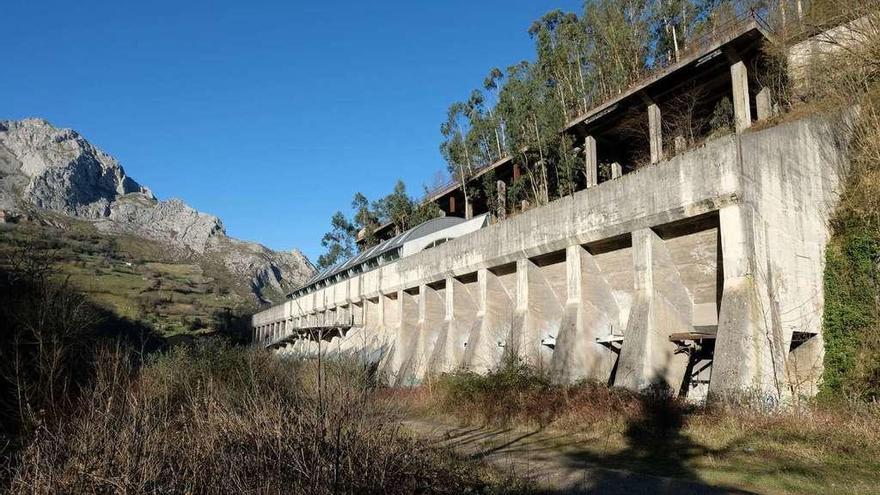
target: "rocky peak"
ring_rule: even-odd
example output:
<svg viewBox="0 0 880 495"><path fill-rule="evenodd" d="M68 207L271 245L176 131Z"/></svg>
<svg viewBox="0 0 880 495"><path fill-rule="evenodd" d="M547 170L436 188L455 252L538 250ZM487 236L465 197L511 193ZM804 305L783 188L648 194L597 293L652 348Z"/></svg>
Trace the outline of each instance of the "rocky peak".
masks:
<svg viewBox="0 0 880 495"><path fill-rule="evenodd" d="M310 278L315 269L301 253L276 252L257 244L227 238L222 222L215 216L198 211L177 198L159 202L150 190L126 175L124 169L114 158L94 146L74 130L56 128L44 119L30 118L18 121L0 120L0 210L15 210L19 205L52 211L93 221L99 230L109 233L124 233L162 242L176 255L218 258L232 274L248 278L255 297L264 302L263 289L272 289L277 295Z"/></svg>
<svg viewBox="0 0 880 495"><path fill-rule="evenodd" d="M43 119L32 118L19 121L0 121L0 143L18 162L17 172L28 179L20 194L25 201L38 207L80 217L95 218L109 215L109 205L120 196L131 193L141 194L150 199L154 199L151 192L126 175L124 170L114 158L95 147L73 130L56 128Z"/></svg>

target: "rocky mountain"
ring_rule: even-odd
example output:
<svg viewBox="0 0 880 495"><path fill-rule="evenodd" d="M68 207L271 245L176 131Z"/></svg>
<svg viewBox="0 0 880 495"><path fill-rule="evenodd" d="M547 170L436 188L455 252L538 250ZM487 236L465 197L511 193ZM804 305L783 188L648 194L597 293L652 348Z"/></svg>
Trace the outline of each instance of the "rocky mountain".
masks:
<svg viewBox="0 0 880 495"><path fill-rule="evenodd" d="M48 211L91 221L99 231L109 234L122 233L160 242L167 247L171 255L183 259L201 259L223 265L231 275L247 282L254 296L261 302L267 302L303 282L314 273L314 267L300 251L276 252L256 243L237 240L226 235L222 222L215 216L195 210L179 199L159 201L150 190L128 177L120 164L112 157L94 146L74 130L57 128L43 119L26 119L18 121L0 121L0 210L5 218Z"/></svg>

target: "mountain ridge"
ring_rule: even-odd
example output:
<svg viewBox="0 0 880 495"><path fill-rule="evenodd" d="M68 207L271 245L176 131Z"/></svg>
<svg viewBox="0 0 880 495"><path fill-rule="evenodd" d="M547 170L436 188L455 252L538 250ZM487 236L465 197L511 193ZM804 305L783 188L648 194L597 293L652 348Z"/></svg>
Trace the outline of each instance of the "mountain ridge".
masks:
<svg viewBox="0 0 880 495"><path fill-rule="evenodd" d="M35 217L46 211L88 221L106 235L125 234L159 242L168 247L168 255L180 259L208 259L219 262L234 276L241 277L248 283L255 301L261 304L276 302L288 291L311 277L316 269L300 250L274 251L259 243L235 239L227 235L222 222L217 216L198 211L180 199L159 200L150 189L127 175L121 164L109 154L98 148L73 129L59 128L42 118L29 118L20 120L0 120L0 208L4 218Z"/></svg>

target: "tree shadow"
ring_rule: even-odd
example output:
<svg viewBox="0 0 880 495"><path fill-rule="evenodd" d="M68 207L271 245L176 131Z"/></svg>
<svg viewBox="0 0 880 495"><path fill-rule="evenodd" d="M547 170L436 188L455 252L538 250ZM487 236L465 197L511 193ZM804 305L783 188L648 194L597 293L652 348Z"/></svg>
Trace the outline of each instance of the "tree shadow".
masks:
<svg viewBox="0 0 880 495"><path fill-rule="evenodd" d="M698 406L688 404L672 396L665 387L655 387L635 396L639 405L639 413L626 424L623 435L627 447L611 454L597 454L593 451L580 449L565 453L565 464L570 468L581 468L590 473L573 486L562 487L558 493L598 493L603 494L632 493L660 494L664 493L687 494L746 494L751 492L726 486L708 485L693 467L694 459L706 456L722 456L739 446L739 442L734 442L724 448L716 449L697 443L683 432L688 417L698 411Z"/></svg>

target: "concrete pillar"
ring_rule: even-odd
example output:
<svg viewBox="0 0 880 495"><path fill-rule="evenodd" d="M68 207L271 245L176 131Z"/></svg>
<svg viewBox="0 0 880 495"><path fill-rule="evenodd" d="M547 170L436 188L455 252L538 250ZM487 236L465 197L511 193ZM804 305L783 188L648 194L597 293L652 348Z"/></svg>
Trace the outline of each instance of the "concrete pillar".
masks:
<svg viewBox="0 0 880 495"><path fill-rule="evenodd" d="M468 345L463 357L462 365L478 373L484 373L496 367L500 361L503 347L510 335L513 314L514 300L496 275L488 269L478 270L477 307L476 322L472 327L468 337Z"/></svg>
<svg viewBox="0 0 880 495"><path fill-rule="evenodd" d="M620 324L620 312L618 304L611 287L592 255L579 245L567 247L566 260L566 279L567 292L564 313L552 358L550 370L551 379L556 383L572 383L581 379L589 379L607 383L616 360L616 354L609 349L597 343L596 338L609 336Z"/></svg>
<svg viewBox="0 0 880 495"><path fill-rule="evenodd" d="M674 148L676 155L681 153L685 151L687 147L687 142L683 135L677 135L674 139Z"/></svg>
<svg viewBox="0 0 880 495"><path fill-rule="evenodd" d="M542 340L555 338L559 331L563 313L563 303L538 266L528 259L517 261L516 309L505 353L513 353L528 363L539 368L549 368L552 356L552 350L541 344Z"/></svg>
<svg viewBox="0 0 880 495"><path fill-rule="evenodd" d="M611 176L612 180L615 179L620 178L623 174L623 172L621 164L617 162L613 162L611 165Z"/></svg>
<svg viewBox="0 0 880 495"><path fill-rule="evenodd" d="M730 69L731 75L735 125L737 134L747 129L751 126L751 116L748 79L748 71L743 61L735 56L731 56L733 57Z"/></svg>
<svg viewBox="0 0 880 495"><path fill-rule="evenodd" d="M669 339L670 334L693 332L693 299L681 280L680 275L662 239L652 229L642 229L632 233L635 293L621 350L614 385L637 391L654 388L664 389L677 394L681 388L688 361L685 354L675 354L676 346Z"/></svg>
<svg viewBox="0 0 880 495"><path fill-rule="evenodd" d="M429 361L444 323L446 303L437 291L427 285L419 286L418 306L418 319L416 327L417 343L413 357L408 367L411 372L412 382L419 382L424 378L428 368Z"/></svg>
<svg viewBox="0 0 880 495"><path fill-rule="evenodd" d="M398 293L396 304L397 321L396 330L391 337L393 347L389 353L389 363L388 367L391 383L400 386L408 385L413 383L412 371L410 365L416 354L418 345L418 335L417 326L419 310L417 297L401 289Z"/></svg>
<svg viewBox="0 0 880 495"><path fill-rule="evenodd" d="M661 112L658 105L654 102L649 100L647 107L649 126L649 133L650 153L651 163L654 164L663 160L662 127L662 123Z"/></svg>
<svg viewBox="0 0 880 495"><path fill-rule="evenodd" d="M445 291L445 319L432 352L429 363L428 372L434 374L448 372L460 367L463 363L469 335L477 319L478 306L477 302L468 285L464 284L454 277L447 277Z"/></svg>
<svg viewBox="0 0 880 495"><path fill-rule="evenodd" d="M496 184L497 195L496 206L497 211L496 214L498 219L502 220L506 219L507 211L507 188L506 183L502 180L498 180Z"/></svg>
<svg viewBox="0 0 880 495"><path fill-rule="evenodd" d="M777 400L783 395L785 378L784 373L787 354L782 337L774 332L773 313L766 273L759 270L761 254L755 244L754 218L749 207L744 205L731 205L719 211L721 244L724 276L714 357L709 393L716 396L737 395L746 390Z"/></svg>
<svg viewBox="0 0 880 495"><path fill-rule="evenodd" d="M770 89L766 87L762 87L756 95L757 120L762 121L774 117L772 97Z"/></svg>
<svg viewBox="0 0 880 495"><path fill-rule="evenodd" d="M585 166L586 186L587 188L592 187L598 184L598 171L597 150L596 141L593 136L586 136L584 142Z"/></svg>

